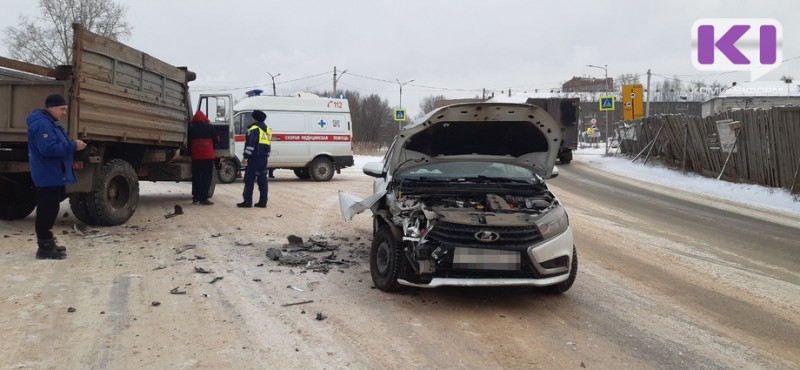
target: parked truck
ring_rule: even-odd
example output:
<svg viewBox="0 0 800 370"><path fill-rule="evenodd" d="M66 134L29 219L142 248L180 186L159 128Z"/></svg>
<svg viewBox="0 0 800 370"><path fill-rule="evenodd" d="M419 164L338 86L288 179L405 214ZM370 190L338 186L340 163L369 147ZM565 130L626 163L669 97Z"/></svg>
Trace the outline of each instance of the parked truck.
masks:
<svg viewBox="0 0 800 370"><path fill-rule="evenodd" d="M176 67L123 44L88 31L78 24L74 24L73 64L52 69L0 57L0 67L5 68L0 75L0 219L11 220L27 217L35 208L35 189L31 178L28 157L26 117L33 109L42 108L46 96L55 92L65 96L69 105L68 117L62 121L70 139L81 139L87 143L87 149L75 153L75 171L77 182L66 187L72 212L81 222L94 225L118 225L127 221L135 211L139 198L139 181L191 181L191 160L186 154L188 124L192 114L188 85L196 76L185 67ZM224 140L215 153L222 158L232 155L233 135L229 123L215 127Z"/></svg>
<svg viewBox="0 0 800 370"><path fill-rule="evenodd" d="M580 100L577 98L528 98L526 103L538 106L542 108L559 123L562 138L558 155L558 159L561 164L569 164L573 158L573 151L577 149L579 132L578 125L578 113Z"/></svg>

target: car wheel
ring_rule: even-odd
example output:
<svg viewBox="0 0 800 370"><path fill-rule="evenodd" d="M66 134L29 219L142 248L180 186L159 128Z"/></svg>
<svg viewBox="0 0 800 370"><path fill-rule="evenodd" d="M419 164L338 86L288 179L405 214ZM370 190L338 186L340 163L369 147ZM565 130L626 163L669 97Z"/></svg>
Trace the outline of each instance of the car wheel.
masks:
<svg viewBox="0 0 800 370"><path fill-rule="evenodd" d="M573 245L573 251L572 262L570 271L568 279L563 282L559 283L555 285L544 287L541 290L547 293L556 294L560 294L565 292L571 288L575 281L577 275L578 265L578 258L576 250Z"/></svg>
<svg viewBox="0 0 800 370"><path fill-rule="evenodd" d="M309 170L311 177L314 181L329 181L333 177L334 173L334 167L332 162L330 159L323 157L318 157L310 164Z"/></svg>
<svg viewBox="0 0 800 370"><path fill-rule="evenodd" d="M379 289L388 292L394 291L398 290L400 286L397 280L404 275L408 264L400 245L394 238L388 226L382 226L377 231L374 238L370 254L370 270L374 285Z"/></svg>

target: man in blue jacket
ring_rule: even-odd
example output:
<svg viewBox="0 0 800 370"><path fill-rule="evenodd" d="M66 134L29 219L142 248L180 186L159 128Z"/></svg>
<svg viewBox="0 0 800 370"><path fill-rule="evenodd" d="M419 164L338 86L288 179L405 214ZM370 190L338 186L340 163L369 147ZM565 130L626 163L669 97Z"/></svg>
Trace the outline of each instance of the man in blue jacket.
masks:
<svg viewBox="0 0 800 370"><path fill-rule="evenodd" d="M271 128L265 124L266 115L263 111L255 110L251 115L253 122L247 131L245 146L243 153L244 158L248 161L244 177L244 181L243 202L237 204L237 207L244 208L248 208L254 206L266 209L268 198L267 167L268 163L268 159L271 149L271 143L272 135ZM259 201L253 205L252 201L254 184L257 180L259 191Z"/></svg>
<svg viewBox="0 0 800 370"><path fill-rule="evenodd" d="M66 198L65 185L76 182L72 166L74 152L82 150L87 146L82 140L69 140L66 132L58 121L67 116L68 106L66 100L60 95L54 94L47 97L45 101L45 109L38 109L29 114L26 120L28 127L28 140L29 162L32 177L36 190L36 199L37 203L35 225L38 248L36 255L36 259L62 259L66 257L66 247L57 245L51 230L59 212L60 203Z"/></svg>

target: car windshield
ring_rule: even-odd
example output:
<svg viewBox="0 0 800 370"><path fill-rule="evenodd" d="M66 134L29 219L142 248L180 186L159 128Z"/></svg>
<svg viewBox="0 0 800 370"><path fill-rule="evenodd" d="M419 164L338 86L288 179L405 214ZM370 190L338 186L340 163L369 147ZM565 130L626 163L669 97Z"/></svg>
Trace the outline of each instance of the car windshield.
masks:
<svg viewBox="0 0 800 370"><path fill-rule="evenodd" d="M416 181L514 181L520 181L524 182L535 181L536 176L532 170L528 168L508 163L485 161L459 161L455 162L447 162L427 163L401 170L396 176L399 180Z"/></svg>

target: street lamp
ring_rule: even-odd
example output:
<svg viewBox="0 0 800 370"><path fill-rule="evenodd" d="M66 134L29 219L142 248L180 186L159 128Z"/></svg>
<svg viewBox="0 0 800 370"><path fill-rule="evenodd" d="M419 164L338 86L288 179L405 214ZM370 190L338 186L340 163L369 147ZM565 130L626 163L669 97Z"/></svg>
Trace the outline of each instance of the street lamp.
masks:
<svg viewBox="0 0 800 370"><path fill-rule="evenodd" d="M281 73L277 73L279 74L273 76L272 74L268 72L272 80L273 94L273 96L276 96L276 92L275 77L277 77L281 75Z"/></svg>
<svg viewBox="0 0 800 370"><path fill-rule="evenodd" d="M402 90L403 86L416 80L413 79L402 83L397 78L396 80L399 85L399 108L402 109ZM403 121L398 121L398 131L401 127Z"/></svg>
<svg viewBox="0 0 800 370"><path fill-rule="evenodd" d="M605 154L608 155L609 147L609 126L610 124L609 119L609 114L606 110L606 120L605 118L606 133L605 137L606 147ZM607 95L610 91L608 84L608 76L607 65L600 66L587 64L586 66L596 68L603 69L605 73L605 81Z"/></svg>

